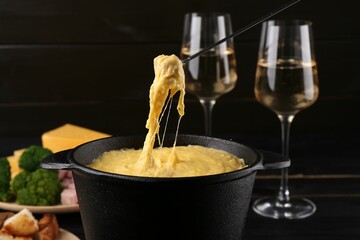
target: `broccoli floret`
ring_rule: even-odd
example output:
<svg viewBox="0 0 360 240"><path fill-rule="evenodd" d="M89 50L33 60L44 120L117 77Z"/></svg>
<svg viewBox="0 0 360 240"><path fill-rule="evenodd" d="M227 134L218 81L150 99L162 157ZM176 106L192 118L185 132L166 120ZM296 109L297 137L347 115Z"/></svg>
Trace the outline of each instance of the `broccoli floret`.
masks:
<svg viewBox="0 0 360 240"><path fill-rule="evenodd" d="M25 171L23 171L19 173L11 180L10 185L10 191L15 194L20 189L25 188L27 183L27 179L30 174L30 172L23 170Z"/></svg>
<svg viewBox="0 0 360 240"><path fill-rule="evenodd" d="M25 149L25 150L22 154L19 159L19 167L27 171L32 172L40 168L40 162L46 157L52 154L52 151L48 149L41 146L34 145Z"/></svg>
<svg viewBox="0 0 360 240"><path fill-rule="evenodd" d="M60 200L60 195L63 188L61 184L56 171L52 170L47 170L39 168L33 172L29 173L26 177L26 183L24 187L17 189L16 194L16 203L24 205L34 205L43 206L54 205L59 204ZM19 183L22 184L20 181L19 179Z"/></svg>
<svg viewBox="0 0 360 240"><path fill-rule="evenodd" d="M10 193L10 184L11 176L10 165L8 160L6 157L2 157L1 159L0 157L0 200L2 201L6 201L10 198L11 194Z"/></svg>

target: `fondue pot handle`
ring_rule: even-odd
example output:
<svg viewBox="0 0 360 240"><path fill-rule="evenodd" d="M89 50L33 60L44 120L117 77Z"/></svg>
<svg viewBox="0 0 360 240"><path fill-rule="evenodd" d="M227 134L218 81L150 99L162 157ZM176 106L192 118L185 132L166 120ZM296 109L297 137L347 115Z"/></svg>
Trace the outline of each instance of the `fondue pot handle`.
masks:
<svg viewBox="0 0 360 240"><path fill-rule="evenodd" d="M41 168L48 169L69 169L74 168L73 164L69 163L68 159L68 155L71 149L70 150L66 150L55 153L46 157L41 161L40 166Z"/></svg>
<svg viewBox="0 0 360 240"><path fill-rule="evenodd" d="M260 150L263 156L262 167L259 168L259 170L274 169L279 169L289 167L291 162L289 158L277 153L265 150Z"/></svg>

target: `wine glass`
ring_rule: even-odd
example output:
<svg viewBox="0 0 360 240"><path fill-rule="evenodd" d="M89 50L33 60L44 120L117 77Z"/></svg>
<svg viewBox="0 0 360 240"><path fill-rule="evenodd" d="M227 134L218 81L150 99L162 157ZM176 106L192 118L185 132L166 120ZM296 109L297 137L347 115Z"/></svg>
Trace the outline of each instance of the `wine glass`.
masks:
<svg viewBox="0 0 360 240"><path fill-rule="evenodd" d="M261 35L254 90L257 101L276 113L281 123L282 137L282 154L289 158L289 133L291 123L297 113L310 106L317 100L319 92L318 83L317 63L315 59L313 41L312 22L304 20L271 20L263 22ZM273 218L299 219L307 217L313 214L316 210L315 204L311 201L305 198L290 198L288 186L288 168L284 168L282 171L280 186L277 196L271 197L267 197L256 200L253 205L253 210L260 215Z"/></svg>
<svg viewBox="0 0 360 240"><path fill-rule="evenodd" d="M222 95L232 90L235 86L237 79L236 62L233 39L232 38L209 50L198 57L191 60L184 64L186 88L186 92L197 96L204 110L205 118L205 135L212 136L212 111L217 99ZM194 12L185 14L183 34L183 38L180 56L184 59L217 42L232 33L231 19L229 13L215 13L213 12L207 13Z"/></svg>

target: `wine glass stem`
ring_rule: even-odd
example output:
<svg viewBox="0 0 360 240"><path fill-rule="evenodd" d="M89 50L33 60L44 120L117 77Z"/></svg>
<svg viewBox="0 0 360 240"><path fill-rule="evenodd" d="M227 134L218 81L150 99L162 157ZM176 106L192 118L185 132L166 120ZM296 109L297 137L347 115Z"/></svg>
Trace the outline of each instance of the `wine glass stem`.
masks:
<svg viewBox="0 0 360 240"><path fill-rule="evenodd" d="M282 137L281 135L282 143L282 153L285 157L289 158L289 145L290 129L291 123L294 117L294 115L278 115L279 118L281 123L281 129ZM278 203L282 205L283 206L290 201L290 195L288 187L288 168L283 168L281 171L281 180L279 192L277 197Z"/></svg>
<svg viewBox="0 0 360 240"><path fill-rule="evenodd" d="M202 105L204 110L205 124L205 135L207 136L211 136L212 134L212 114L213 108L216 102L216 100L212 99L199 99L201 104Z"/></svg>

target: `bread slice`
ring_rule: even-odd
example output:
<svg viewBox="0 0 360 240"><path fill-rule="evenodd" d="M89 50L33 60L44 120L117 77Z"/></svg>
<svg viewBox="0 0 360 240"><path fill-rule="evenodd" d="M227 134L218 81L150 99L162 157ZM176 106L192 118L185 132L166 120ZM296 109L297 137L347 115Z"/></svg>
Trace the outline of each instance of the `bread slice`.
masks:
<svg viewBox="0 0 360 240"><path fill-rule="evenodd" d="M42 240L56 240L60 233L60 231L56 216L53 214L49 214L47 213L40 219L38 223L40 229L38 234L37 235L37 239Z"/></svg>
<svg viewBox="0 0 360 240"><path fill-rule="evenodd" d="M28 209L24 208L24 209L12 216L6 219L3 225L3 229L4 229L9 233L13 235L20 236L31 236L34 234L39 231L39 227L37 219L36 219Z"/></svg>
<svg viewBox="0 0 360 240"><path fill-rule="evenodd" d="M16 214L12 212L0 212L0 229L2 228L3 224L7 218L11 217L12 216Z"/></svg>
<svg viewBox="0 0 360 240"><path fill-rule="evenodd" d="M0 240L33 240L32 236L13 236L9 233L2 229L1 231L0 229Z"/></svg>
<svg viewBox="0 0 360 240"><path fill-rule="evenodd" d="M4 230L2 228L0 231L0 240L14 240L13 236Z"/></svg>

